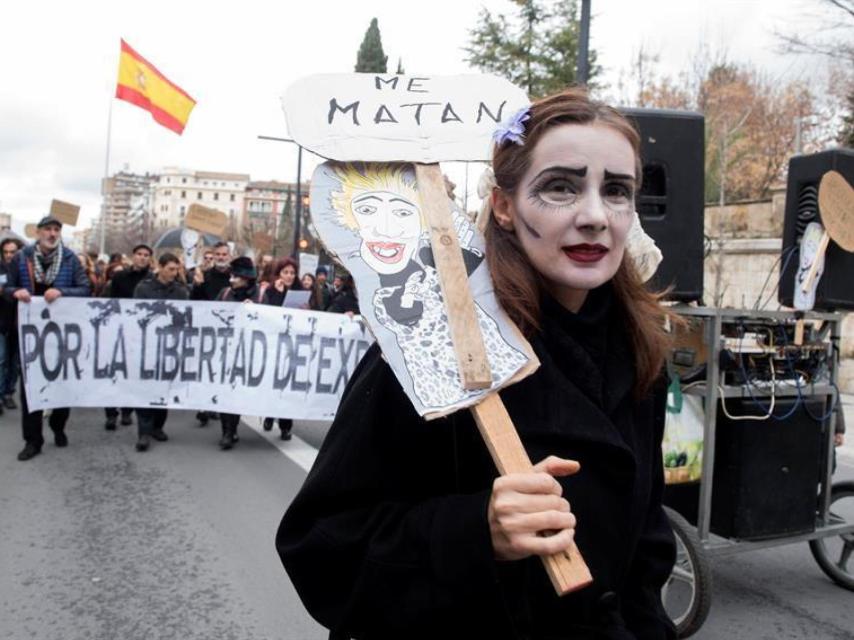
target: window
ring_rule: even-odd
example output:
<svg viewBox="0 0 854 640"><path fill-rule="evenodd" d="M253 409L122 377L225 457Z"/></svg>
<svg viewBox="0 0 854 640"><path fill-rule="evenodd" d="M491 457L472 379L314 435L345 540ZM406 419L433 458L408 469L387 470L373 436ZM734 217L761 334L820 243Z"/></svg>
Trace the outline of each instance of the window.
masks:
<svg viewBox="0 0 854 640"><path fill-rule="evenodd" d="M219 199L219 193L214 193L213 198L216 201L220 200Z"/></svg>
<svg viewBox="0 0 854 640"><path fill-rule="evenodd" d="M167 177L166 180L167 183L171 183L171 178Z"/></svg>
<svg viewBox="0 0 854 640"><path fill-rule="evenodd" d="M235 201L235 194L230 194L230 201L233 202Z"/></svg>
<svg viewBox="0 0 854 640"><path fill-rule="evenodd" d="M184 216L186 208L184 205L181 205L180 208L180 215L183 216Z"/></svg>
<svg viewBox="0 0 854 640"><path fill-rule="evenodd" d="M186 198L186 191L181 191L181 198L184 199Z"/></svg>
<svg viewBox="0 0 854 640"><path fill-rule="evenodd" d="M185 176L183 179L182 177L182 183L186 184L187 180Z"/></svg>
<svg viewBox="0 0 854 640"><path fill-rule="evenodd" d="M203 194L202 192L198 192L197 197L198 200L202 200L203 196Z"/></svg>

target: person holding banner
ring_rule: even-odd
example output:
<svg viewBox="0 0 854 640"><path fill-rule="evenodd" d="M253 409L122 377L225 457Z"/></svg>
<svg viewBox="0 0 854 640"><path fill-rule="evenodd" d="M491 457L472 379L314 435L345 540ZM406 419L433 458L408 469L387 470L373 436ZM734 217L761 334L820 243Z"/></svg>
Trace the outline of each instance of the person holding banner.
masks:
<svg viewBox="0 0 854 640"><path fill-rule="evenodd" d="M115 273L108 289L110 298L119 299L130 299L134 297L134 293L138 284L151 275L151 257L153 253L151 247L144 243L135 246L132 251L131 265L129 269L124 269ZM117 420L120 412L114 407L106 407L105 412L106 418L105 429L109 431L115 431L117 427ZM124 427L132 424L133 408L121 408L121 415L120 422Z"/></svg>
<svg viewBox="0 0 854 640"><path fill-rule="evenodd" d="M671 640L677 636L659 598L675 559L674 538L662 506L663 472L661 449L665 410L661 372L669 342L664 326L669 314L639 276L627 241L635 220L634 203L641 181L640 138L633 126L617 110L590 100L582 89L574 89L539 100L503 123L496 135L493 162L494 176L484 213L486 253L498 302L529 340L541 364L535 372L499 393L531 459L538 462L531 472L499 476L469 411L427 422L421 419L377 346L371 348L350 380L334 422L306 482L282 519L275 543L283 563L309 612L337 637L430 638ZM591 585L559 598L539 558L566 552L575 541L594 578Z"/></svg>
<svg viewBox="0 0 854 640"><path fill-rule="evenodd" d="M2 295L8 283L8 269L13 257L19 252L23 245L21 241L13 237L7 237L0 241L0 416L4 409L17 409L13 396L17 381L19 368L17 351L16 304Z"/></svg>
<svg viewBox="0 0 854 640"><path fill-rule="evenodd" d="M138 299L163 300L189 300L189 292L186 286L178 280L178 276L182 262L176 255L167 252L161 255L158 261L158 268L155 275L141 281L135 288L133 298ZM152 439L161 442L168 441L168 437L163 429L168 417L168 410L162 408L136 408L137 414L138 440L135 446L137 452L143 452L149 449Z"/></svg>
<svg viewBox="0 0 854 640"><path fill-rule="evenodd" d="M227 242L220 241L213 247L213 262L211 267L207 262L203 263L202 269L196 268L193 274L191 300L215 300L221 291L229 286L231 252ZM195 414L201 426L205 426L211 418L217 419L216 412L200 411Z"/></svg>
<svg viewBox="0 0 854 640"><path fill-rule="evenodd" d="M90 284L87 276L74 252L63 245L61 239L62 224L56 217L46 216L37 225L37 238L35 244L26 247L15 255L8 267L7 282L4 292L5 298L25 305L31 301L32 296L43 296L48 305L62 296L77 297L88 297L90 293ZM43 411L29 412L24 384L21 384L21 397L22 430L26 446L18 455L18 460L27 461L39 454L44 443L42 431ZM64 430L71 411L67 408L58 408L51 411L49 425L54 434L54 441L57 447L65 447L69 444Z"/></svg>
<svg viewBox="0 0 854 640"><path fill-rule="evenodd" d="M221 291L216 300L227 301L249 304L262 302L263 293L257 282L257 271L251 258L241 255L230 262L230 285ZM219 413L221 424L222 434L219 444L220 449L229 450L238 442L237 429L240 419L240 414Z"/></svg>

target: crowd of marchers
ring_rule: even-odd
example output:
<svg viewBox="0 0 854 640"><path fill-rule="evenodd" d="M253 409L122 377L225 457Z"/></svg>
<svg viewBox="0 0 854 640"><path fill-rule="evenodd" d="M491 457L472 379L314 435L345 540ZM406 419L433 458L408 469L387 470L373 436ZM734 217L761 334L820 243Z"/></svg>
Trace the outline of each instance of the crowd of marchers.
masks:
<svg viewBox="0 0 854 640"><path fill-rule="evenodd" d="M305 273L299 278L299 264L291 258L277 259L265 254L257 263L249 256L233 256L229 244L224 241L204 250L201 262L188 270L176 254L165 252L154 258L154 250L144 242L134 247L129 257L114 253L108 262L98 261L96 256L84 253L76 254L62 243L62 222L48 215L38 223L35 242L27 246L13 236L1 240L2 258L0 269L0 412L20 409L24 447L17 456L24 462L39 454L44 444L42 411L29 411L24 383L20 385L20 408L15 401L14 394L20 373L16 313L18 304L28 304L34 296L43 296L48 304L61 297L102 297L120 299L204 300L282 306L289 291L310 291L308 302L303 308L353 315L359 312L353 280L349 274L337 275L329 283L327 267L319 266L314 274ZM104 428L108 431L133 424L135 412L138 437L135 447L138 452L148 451L153 441L164 442L169 438L164 429L169 411L161 408L126 408L106 407ZM210 420L219 420L221 425L220 449L229 450L238 442L239 415L199 411L196 415L199 425L206 426ZM60 408L51 410L48 422L57 447L68 447L66 428L71 409ZM292 420L279 418L278 424L283 441L291 438ZM273 430L273 417L263 421L264 430Z"/></svg>

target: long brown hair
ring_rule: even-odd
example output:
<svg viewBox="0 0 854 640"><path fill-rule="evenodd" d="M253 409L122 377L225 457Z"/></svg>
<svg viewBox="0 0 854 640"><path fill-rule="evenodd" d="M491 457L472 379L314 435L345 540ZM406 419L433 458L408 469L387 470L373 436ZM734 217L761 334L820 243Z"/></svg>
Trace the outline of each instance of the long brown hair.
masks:
<svg viewBox="0 0 854 640"><path fill-rule="evenodd" d="M532 154L540 138L551 128L564 124L603 124L613 128L627 139L634 150L636 161L636 180L639 186L642 173L639 134L629 121L612 107L590 100L583 88L572 88L563 92L538 100L530 107L530 117L525 123L525 140L523 145L508 143L496 145L493 155L493 168L498 188L510 195L515 195L521 179L530 167ZM640 396L647 392L658 377L668 353L670 339L665 329L668 319L673 320L673 314L660 304L662 294L649 291L641 280L629 256L625 254L621 264L611 282L619 305L626 317L626 324L634 355L636 374L635 394ZM529 337L541 329L541 297L545 289L542 277L531 264L513 231L502 229L491 215L485 231L487 250L486 255L498 300L514 322Z"/></svg>

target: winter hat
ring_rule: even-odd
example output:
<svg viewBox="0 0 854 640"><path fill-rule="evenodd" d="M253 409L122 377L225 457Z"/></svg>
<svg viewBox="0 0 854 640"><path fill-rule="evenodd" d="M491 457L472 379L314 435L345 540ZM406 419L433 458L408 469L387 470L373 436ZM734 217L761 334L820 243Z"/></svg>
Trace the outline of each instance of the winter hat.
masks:
<svg viewBox="0 0 854 640"><path fill-rule="evenodd" d="M231 268L231 274L234 276L250 279L257 279L257 272L251 258L245 256L241 256L232 260L230 264Z"/></svg>

